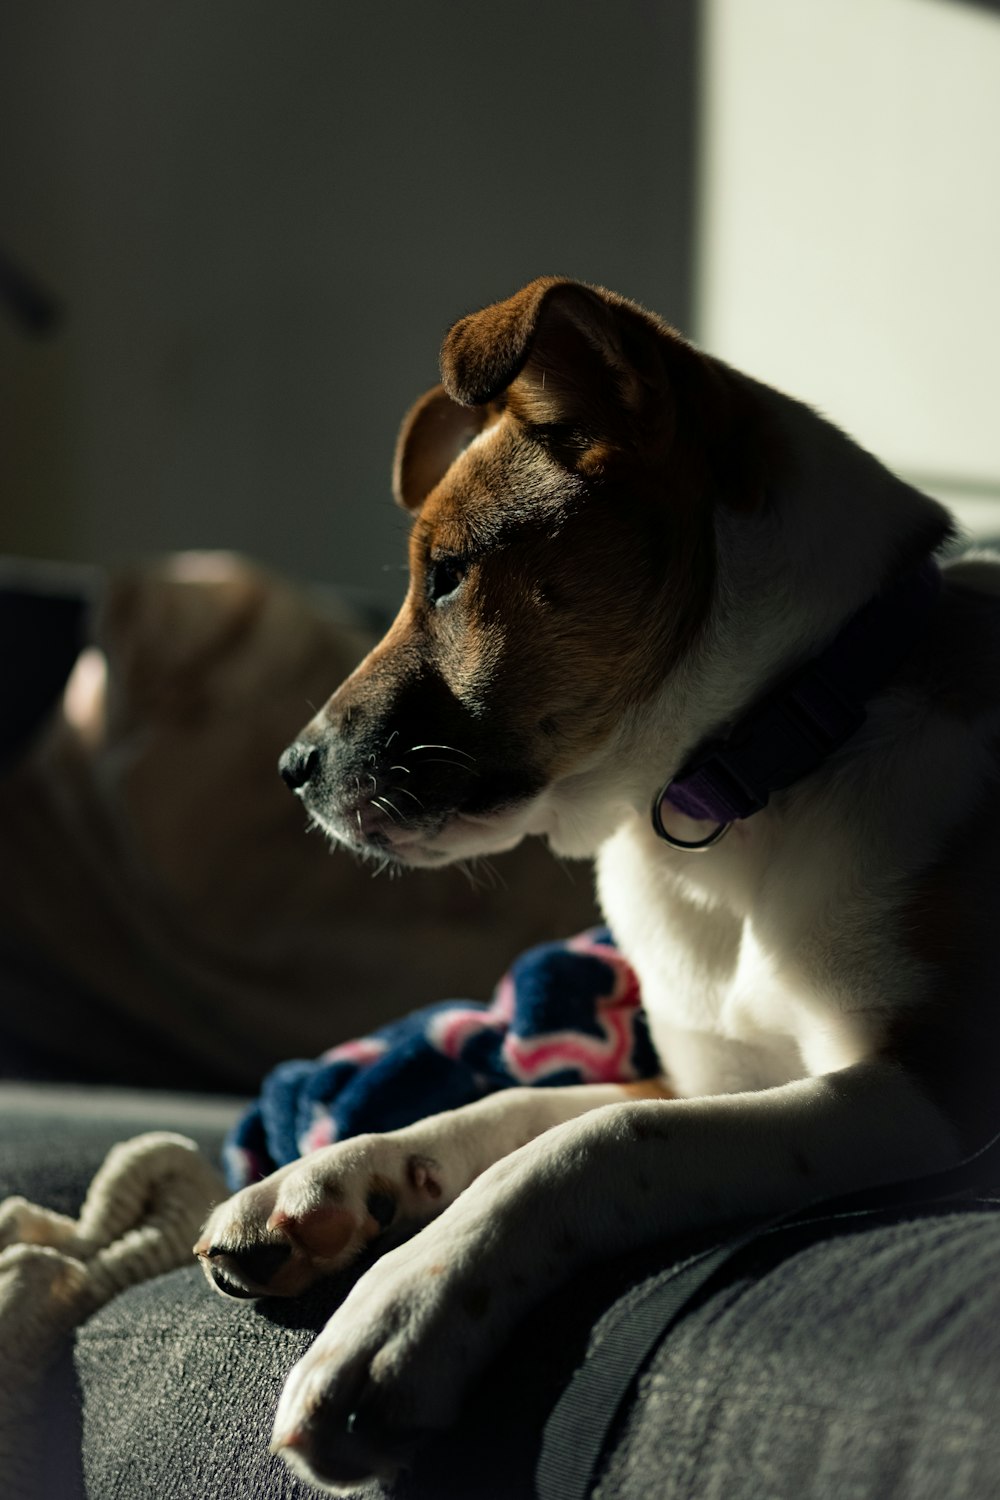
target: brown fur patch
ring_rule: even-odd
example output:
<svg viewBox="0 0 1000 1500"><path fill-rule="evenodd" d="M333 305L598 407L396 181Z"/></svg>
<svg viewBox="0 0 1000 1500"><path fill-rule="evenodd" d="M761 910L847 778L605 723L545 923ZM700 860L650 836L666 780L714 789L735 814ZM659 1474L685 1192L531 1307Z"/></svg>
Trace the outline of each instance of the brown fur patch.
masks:
<svg viewBox="0 0 1000 1500"><path fill-rule="evenodd" d="M404 609L386 638L329 708L333 713L361 699L367 712L384 715L404 682L422 674L441 680L456 709L452 723L434 734L448 743L465 715L458 744L482 760L480 732L526 762L538 784L564 774L606 738L628 707L646 701L693 642L708 612L714 579L712 524L715 482L705 460L706 365L700 356L640 310L611 295L554 283L552 295L574 302L573 317L543 318L545 299L538 290L466 321L444 347L445 376L459 355L473 363L473 344L499 341L500 352L479 351L491 369L519 370L499 405L484 408L480 419L494 435L463 450L420 504L410 544L411 587ZM405 423L398 469L424 476L437 472L441 447L426 432L460 432L469 415L441 416L442 396L432 391ZM461 596L437 608L433 581L442 562L462 574ZM451 369L453 394L497 396L466 377L457 381ZM513 349L515 336L535 339L527 352ZM411 502L426 480L405 485ZM593 317L588 333L577 303ZM687 411L698 386L697 414Z"/></svg>
<svg viewBox="0 0 1000 1500"><path fill-rule="evenodd" d="M476 435L496 419L498 413L485 407L473 409L456 405L439 385L429 391L408 413L398 437L393 467L393 492L398 505L414 512Z"/></svg>

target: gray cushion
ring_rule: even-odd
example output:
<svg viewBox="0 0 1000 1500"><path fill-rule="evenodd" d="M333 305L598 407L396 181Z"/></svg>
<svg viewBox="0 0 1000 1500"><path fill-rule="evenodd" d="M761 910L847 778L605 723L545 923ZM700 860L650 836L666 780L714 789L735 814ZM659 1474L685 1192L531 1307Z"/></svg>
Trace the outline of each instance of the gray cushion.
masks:
<svg viewBox="0 0 1000 1500"><path fill-rule="evenodd" d="M598 1492L603 1500L665 1500L669 1497L884 1500L889 1495L975 1500L996 1493L1000 1442L995 1416L1000 1356L1000 1227L993 1213L969 1209L889 1224L827 1226L815 1243L768 1241L712 1287L655 1352L613 1435ZM216 1297L193 1266L129 1290L88 1320L48 1385L47 1494L75 1500L302 1500L314 1494L266 1453L271 1422L282 1380L324 1320L335 1294L329 1289L303 1302L235 1303ZM586 1348L593 1324L619 1296L639 1297L643 1276L672 1257L666 1252L591 1271L526 1320L470 1398L459 1429L431 1442L392 1492L400 1500L519 1500L534 1493L533 1474L545 1421ZM0 1090L0 1192L17 1191L72 1211L108 1144L144 1128L169 1126L218 1143L229 1106L207 1101L103 1094L76 1118L70 1096L39 1091L40 1111L11 1109L9 1091ZM379 1485L357 1493L383 1497Z"/></svg>
<svg viewBox="0 0 1000 1500"><path fill-rule="evenodd" d="M268 1455L271 1422L283 1380L315 1335L311 1328L285 1328L269 1321L253 1304L228 1302L213 1294L194 1265L126 1291L92 1318L77 1334L74 1362L75 1379L83 1400L82 1463L88 1500L116 1497L154 1497L158 1500L224 1500L230 1496L272 1497L276 1500L315 1494L312 1489L292 1479L282 1461Z"/></svg>
<svg viewBox="0 0 1000 1500"><path fill-rule="evenodd" d="M830 1225L821 1240L718 1290L690 1312L651 1358L626 1417L596 1493L604 1500L698 1496L700 1500L808 1500L812 1497L881 1500L894 1495L911 1500L975 1500L996 1495L1000 1484L1000 1428L996 1419L1000 1363L1000 1222L994 1212L946 1212L832 1235Z"/></svg>
<svg viewBox="0 0 1000 1500"><path fill-rule="evenodd" d="M191 1136L215 1160L226 1132L238 1116L243 1102L229 1097L51 1084L19 1084L0 1080L0 1199L17 1193L64 1213L76 1213L93 1175L112 1144L149 1130L174 1130Z"/></svg>

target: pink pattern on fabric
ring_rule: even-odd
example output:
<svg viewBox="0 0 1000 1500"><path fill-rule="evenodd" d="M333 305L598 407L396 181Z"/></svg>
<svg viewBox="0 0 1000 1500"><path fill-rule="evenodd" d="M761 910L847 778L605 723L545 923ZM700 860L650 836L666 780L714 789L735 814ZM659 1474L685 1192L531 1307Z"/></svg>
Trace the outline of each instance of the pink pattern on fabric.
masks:
<svg viewBox="0 0 1000 1500"><path fill-rule="evenodd" d="M585 1082L619 1082L634 1079L637 1075L630 1059L633 1043L633 1007L604 1010L596 1019L604 1031L604 1038L588 1036L576 1031L552 1032L541 1041L508 1033L502 1047L502 1056L512 1075L523 1083L533 1083L545 1075L570 1067L578 1068Z"/></svg>
<svg viewBox="0 0 1000 1500"><path fill-rule="evenodd" d="M334 1143L338 1137L334 1119L327 1113L323 1113L323 1106L317 1105L314 1109L314 1119L308 1130L299 1138L299 1148L303 1155Z"/></svg>
<svg viewBox="0 0 1000 1500"><path fill-rule="evenodd" d="M350 1062L362 1067L374 1062L384 1055L388 1048L388 1044L384 1039L369 1036L340 1043L322 1054L320 1061L325 1064L343 1061Z"/></svg>
<svg viewBox="0 0 1000 1500"><path fill-rule="evenodd" d="M594 932L587 932L570 939L565 946L576 953L597 959L609 973L610 992L598 1001L595 1019L605 1033L601 1038L574 1030L547 1033L543 1038L522 1038L509 1031L502 1042L501 1055L512 1076L524 1084L575 1066L587 1081L602 1082L626 1081L638 1076L631 1060L634 1042L634 1019L640 1004L638 980L630 965L605 943L596 942ZM430 1018L427 1031L429 1041L451 1059L458 1059L466 1042L487 1027L502 1031L514 1018L517 995L515 980L509 973L499 983L489 1008L453 1007Z"/></svg>
<svg viewBox="0 0 1000 1500"><path fill-rule="evenodd" d="M616 951L595 940L594 932L571 938L564 947L602 963L610 977L610 992L598 1001L596 1021L605 1035L595 1038L578 1031L547 1032L543 1037L520 1037L507 1031L500 1054L513 1079L520 1083L532 1083L568 1068L576 1068L589 1083L619 1083L639 1077L631 1059L634 1043L634 1020L639 1009L639 984L632 968ZM514 1018L518 992L513 976L505 973L487 1010L456 1005L429 1018L426 1038L448 1058L461 1058L463 1046L485 1028L503 1032Z"/></svg>
<svg viewBox="0 0 1000 1500"><path fill-rule="evenodd" d="M523 1083L533 1083L548 1074L575 1066L587 1081L600 1082L628 1081L639 1076L632 1062L634 1042L634 1023L640 1007L640 994L637 976L631 966L616 950L597 940L592 929L569 939L564 946L571 951L598 960L609 973L612 981L609 993L598 1001L595 1019L604 1032L604 1037L596 1037L577 1030L550 1033L541 1038L523 1038L509 1032L502 1045L502 1056L511 1073ZM502 983L508 985L513 999L514 983L508 975Z"/></svg>
<svg viewBox="0 0 1000 1500"><path fill-rule="evenodd" d="M498 984L492 1001L488 1007L471 1008L456 1006L440 1012L430 1018L427 1027L428 1040L446 1056L452 1059L458 1059L467 1040L487 1028L502 1030L513 1018L516 1001L516 987L513 979L508 973Z"/></svg>
<svg viewBox="0 0 1000 1500"><path fill-rule="evenodd" d="M571 951L597 959L614 974L614 985L605 1003L638 1007L640 1003L639 981L631 966L618 951L594 940L594 932L587 931L566 941L565 947Z"/></svg>
<svg viewBox="0 0 1000 1500"><path fill-rule="evenodd" d="M497 985L490 1009L492 1014L498 1016L506 1022L512 1021L515 1013L516 999L516 987L515 982L511 974L507 973Z"/></svg>
<svg viewBox="0 0 1000 1500"><path fill-rule="evenodd" d="M431 1017L427 1026L428 1041L450 1059L457 1059L468 1039L489 1027L499 1031L506 1023L502 1018L495 1015L492 1010L456 1008Z"/></svg>

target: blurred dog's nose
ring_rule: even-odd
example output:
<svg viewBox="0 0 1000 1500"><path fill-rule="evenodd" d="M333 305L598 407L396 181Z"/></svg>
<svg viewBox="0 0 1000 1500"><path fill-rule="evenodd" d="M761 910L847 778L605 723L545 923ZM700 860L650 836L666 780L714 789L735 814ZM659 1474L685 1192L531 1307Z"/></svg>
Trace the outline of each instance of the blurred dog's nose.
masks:
<svg viewBox="0 0 1000 1500"><path fill-rule="evenodd" d="M286 749L280 758L278 767L280 775L289 789L294 792L302 790L312 778L318 766L321 754L316 746L302 741L296 741Z"/></svg>

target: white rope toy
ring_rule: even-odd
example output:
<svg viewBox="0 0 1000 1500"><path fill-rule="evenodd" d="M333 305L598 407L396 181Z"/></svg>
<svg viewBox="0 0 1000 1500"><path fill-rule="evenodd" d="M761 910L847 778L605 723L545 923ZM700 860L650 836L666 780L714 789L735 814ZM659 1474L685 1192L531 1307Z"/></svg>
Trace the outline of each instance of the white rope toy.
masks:
<svg viewBox="0 0 1000 1500"><path fill-rule="evenodd" d="M225 1182L188 1137L168 1132L150 1132L113 1146L93 1180L77 1220L13 1196L0 1203L0 1468L6 1500L32 1500L37 1482L38 1402L42 1379L70 1331L124 1288L193 1261L191 1247L212 1205L228 1194Z"/></svg>

